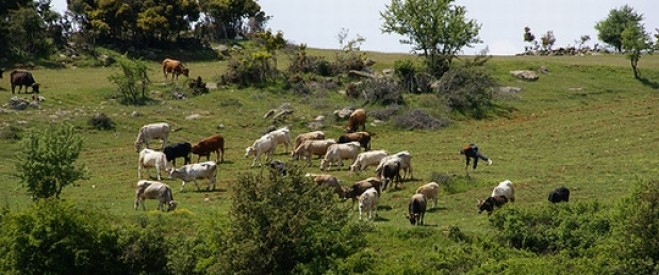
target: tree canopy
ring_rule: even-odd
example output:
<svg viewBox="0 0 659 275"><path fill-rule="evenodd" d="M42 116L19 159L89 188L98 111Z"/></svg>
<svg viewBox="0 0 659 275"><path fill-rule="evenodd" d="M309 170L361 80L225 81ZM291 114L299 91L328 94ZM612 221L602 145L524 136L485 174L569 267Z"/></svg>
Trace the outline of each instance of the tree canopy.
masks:
<svg viewBox="0 0 659 275"><path fill-rule="evenodd" d="M631 7L626 4L618 9L611 9L606 19L604 19L596 23L595 28L599 33L598 38L602 41L614 47L618 52L622 52L623 48L622 43L622 32L630 25L640 26L643 16L639 14Z"/></svg>

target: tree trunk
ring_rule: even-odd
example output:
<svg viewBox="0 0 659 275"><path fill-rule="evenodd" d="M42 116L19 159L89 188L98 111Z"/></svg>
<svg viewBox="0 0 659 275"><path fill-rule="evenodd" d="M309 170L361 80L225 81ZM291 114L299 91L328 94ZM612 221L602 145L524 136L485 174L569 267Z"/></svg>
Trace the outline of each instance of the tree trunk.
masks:
<svg viewBox="0 0 659 275"><path fill-rule="evenodd" d="M630 60L634 75L635 78L638 79L639 79L638 69L637 68L638 58L634 56L630 58Z"/></svg>

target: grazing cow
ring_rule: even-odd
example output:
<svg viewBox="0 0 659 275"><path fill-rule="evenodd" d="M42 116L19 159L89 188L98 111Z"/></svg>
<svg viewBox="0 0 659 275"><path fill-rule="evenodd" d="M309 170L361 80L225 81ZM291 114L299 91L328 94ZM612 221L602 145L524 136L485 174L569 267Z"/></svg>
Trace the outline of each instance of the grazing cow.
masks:
<svg viewBox="0 0 659 275"><path fill-rule="evenodd" d="M409 220L412 225L424 225L424 218L426 210L427 205L427 201L426 197L422 194L417 193L412 196L409 202L408 208L409 212L406 216Z"/></svg>
<svg viewBox="0 0 659 275"><path fill-rule="evenodd" d="M348 121L348 125L345 131L350 133L358 130L360 126L362 127L362 131L365 131L366 127L365 128L366 122L366 111L363 109L358 109L354 111L353 111L351 115L349 116Z"/></svg>
<svg viewBox="0 0 659 275"><path fill-rule="evenodd" d="M186 68L182 63L183 62L176 60L167 58L163 60L162 64L163 72L165 80L169 79L168 78L168 74L170 73L172 74L172 78L171 78L173 81L175 76L178 81L178 77L181 73L182 74L186 77L190 76L189 75L189 69Z"/></svg>
<svg viewBox="0 0 659 275"><path fill-rule="evenodd" d="M328 170L330 170L333 163L343 166L343 159L350 159L354 160L356 158L360 151L359 143L355 142L343 144L335 144L330 146L320 164L320 169L323 170L327 167Z"/></svg>
<svg viewBox="0 0 659 275"><path fill-rule="evenodd" d="M137 152L141 152L140 151L142 144L145 144L145 148L149 148L149 144L148 144L151 139L161 139L162 143L161 150L167 145L167 141L168 135L170 131L170 127L168 123L155 123L142 126L139 131L136 139L134 145Z"/></svg>
<svg viewBox="0 0 659 275"><path fill-rule="evenodd" d="M435 182L431 182L419 187L416 191L417 194L422 194L425 196L426 200L428 200L432 199L433 203L433 208L437 207L438 194L439 190L439 184Z"/></svg>
<svg viewBox="0 0 659 275"><path fill-rule="evenodd" d="M155 167L157 175L157 179L161 181L161 171L164 170L168 172L169 168L166 156L164 153L146 148L140 152L138 160L138 179L141 179L141 173L142 169ZM148 175L150 178L150 171L148 171Z"/></svg>
<svg viewBox="0 0 659 275"><path fill-rule="evenodd" d="M313 181L318 185L323 185L332 188L339 197L344 197L344 190L341 186L338 179L335 176L326 174L307 174L304 176L312 177Z"/></svg>
<svg viewBox="0 0 659 275"><path fill-rule="evenodd" d="M284 176L287 174L286 169L286 165L283 161L279 160L271 160L268 165L271 171L277 175Z"/></svg>
<svg viewBox="0 0 659 275"><path fill-rule="evenodd" d="M360 153L357 157L354 162L350 167L350 172L359 172L366 169L369 166L377 166L384 157L388 156L388 152L384 150L374 150L376 151L371 151Z"/></svg>
<svg viewBox="0 0 659 275"><path fill-rule="evenodd" d="M307 140L320 140L325 139L325 133L322 131L312 131L314 132L309 132L300 134L295 138L295 142L293 148L294 149L298 147L304 142Z"/></svg>
<svg viewBox="0 0 659 275"><path fill-rule="evenodd" d="M373 220L373 216L377 216L377 207L379 196L377 191L375 188L371 187L361 194L359 198L359 220L363 219L362 218L362 212L366 212L369 220Z"/></svg>
<svg viewBox="0 0 659 275"><path fill-rule="evenodd" d="M337 141L339 144L352 142L354 141L359 142L362 148L366 151L370 150L371 134L367 132L357 132L355 133L345 133L340 136Z"/></svg>
<svg viewBox="0 0 659 275"><path fill-rule="evenodd" d="M286 153L288 150L288 146L292 144L290 136L290 131L288 127L283 127L266 134L272 136L275 142L275 146L273 149L273 154L275 153L277 145L282 144L284 144Z"/></svg>
<svg viewBox="0 0 659 275"><path fill-rule="evenodd" d="M549 193L548 200L552 203L558 203L563 201L568 202L570 193L569 189L565 187L561 186Z"/></svg>
<svg viewBox="0 0 659 275"><path fill-rule="evenodd" d="M369 178L356 182L350 186L344 189L343 195L342 199L347 199L349 198L353 200L353 204L363 192L370 188L374 188L377 190L378 196L381 194L382 186L382 182L380 179L373 177L369 177Z"/></svg>
<svg viewBox="0 0 659 275"><path fill-rule="evenodd" d="M134 203L134 208L136 211L141 203L143 210L146 210L144 203L145 199L155 199L159 201L157 208L159 210L163 210L163 205L167 205L166 211L171 211L175 210L178 202L174 201L173 194L170 187L166 184L157 181L139 180L137 184L136 191L136 195Z"/></svg>
<svg viewBox="0 0 659 275"><path fill-rule="evenodd" d="M210 190L211 183L215 191L216 184L217 164L213 161L207 161L205 162L185 165L180 168L170 170L169 175L171 179L182 179L182 185L179 191L183 191L186 182L193 181L198 192L200 189L198 185L197 179L208 179L207 190Z"/></svg>
<svg viewBox="0 0 659 275"><path fill-rule="evenodd" d="M203 139L196 144L191 148L192 153L198 155L197 163L199 162L201 157L204 156L207 158L207 161L210 160L210 154L215 151L216 155L216 161L224 162L224 158L225 142L223 136L219 134L214 135Z"/></svg>
<svg viewBox="0 0 659 275"><path fill-rule="evenodd" d="M251 166L255 166L255 162L259 159L259 164L261 164L260 157L262 154L266 154L266 161L268 161L272 152L274 151L275 146L275 142L274 138L270 135L265 135L255 141L252 146L245 149L246 153L245 154L245 159L251 155L255 156L251 165Z"/></svg>
<svg viewBox="0 0 659 275"><path fill-rule="evenodd" d="M39 93L39 84L35 82L31 72L20 70L13 70L10 74L10 80L11 84L12 94L14 94L16 85L17 86L19 95L24 85L25 87L25 93L27 93L28 87L32 87L32 93Z"/></svg>
<svg viewBox="0 0 659 275"><path fill-rule="evenodd" d="M400 168L404 173L402 178L406 178L406 177L409 173L409 178L412 179L413 177L413 173L411 163L411 154L407 151L402 151L395 154L387 156L380 161L380 163L376 169L376 175L383 168L382 166L387 162L392 159L396 159L399 160L400 164Z"/></svg>
<svg viewBox="0 0 659 275"><path fill-rule="evenodd" d="M483 211L487 211L489 216L491 215L495 207L500 207L509 201L513 202L515 201L514 190L514 186L510 180L505 180L493 189L491 196L484 200L480 199L477 199L478 204L479 214Z"/></svg>
<svg viewBox="0 0 659 275"><path fill-rule="evenodd" d="M163 150L163 152L166 156L167 162L172 162L173 166L176 167L176 158L183 157L184 159L184 166L190 163L191 144L186 142L180 142L182 143L177 143L166 146Z"/></svg>
<svg viewBox="0 0 659 275"><path fill-rule="evenodd" d="M302 157L306 159L309 166L311 165L311 159L312 155L324 156L327 152L329 147L338 143L333 139L325 139L321 140L307 140L303 142L300 146L296 147L293 151L291 155L294 159L298 159Z"/></svg>
<svg viewBox="0 0 659 275"><path fill-rule="evenodd" d="M376 177L382 179L383 183L383 190L387 190L386 189L390 181L394 181L394 188L397 189L398 185L401 181L400 173L400 169L401 165L400 160L394 158L388 160L383 163L381 163L379 167L377 167L381 169L376 170Z"/></svg>

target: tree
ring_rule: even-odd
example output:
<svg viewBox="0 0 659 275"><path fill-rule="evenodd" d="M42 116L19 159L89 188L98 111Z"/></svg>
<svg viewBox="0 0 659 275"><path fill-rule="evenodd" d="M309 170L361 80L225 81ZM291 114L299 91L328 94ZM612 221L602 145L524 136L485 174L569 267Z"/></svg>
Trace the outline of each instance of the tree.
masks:
<svg viewBox="0 0 659 275"><path fill-rule="evenodd" d="M143 104L147 99L146 93L148 89L148 85L150 81L147 75L148 68L144 63L126 58L121 58L117 60L122 73L113 73L108 79L117 85L117 90L119 94L121 102L125 104Z"/></svg>
<svg viewBox="0 0 659 275"><path fill-rule="evenodd" d="M265 14L261 14L261 7L256 1L252 0L200 0L199 3L202 12L206 14L207 22L213 28L212 32L214 40L225 39L233 39L235 36L243 31L243 23L244 19L257 16L266 19Z"/></svg>
<svg viewBox="0 0 659 275"><path fill-rule="evenodd" d="M627 55L630 60L631 65L634 75L638 80L639 76L637 65L642 53L647 50L652 50L652 45L649 34L645 31L643 25L633 24L629 24L621 34L622 42L622 48Z"/></svg>
<svg viewBox="0 0 659 275"><path fill-rule="evenodd" d="M70 125L56 126L52 125L42 132L37 130L29 131L22 141L19 151L16 155L17 163L16 162L17 175L20 179L21 183L28 188L28 192L34 200L53 197L59 198L62 188L71 184L80 179L84 178L85 170L83 165L78 166L74 163L78 159L83 143L83 139Z"/></svg>
<svg viewBox="0 0 659 275"><path fill-rule="evenodd" d="M595 28L599 33L598 38L602 41L614 47L618 52L622 52L622 33L629 24L640 26L643 16L636 13L632 7L625 5L620 8L610 10L608 17L605 19L596 23Z"/></svg>
<svg viewBox="0 0 659 275"><path fill-rule="evenodd" d="M481 42L478 36L481 26L474 20L469 20L465 18L466 11L465 7L453 4L454 0L392 0L384 12L379 13L384 22L381 27L382 33L396 33L407 37L406 41L401 39L401 43L413 45L413 49L421 52L430 71L435 77L441 77L448 69L453 59L465 46L469 47L473 44Z"/></svg>
<svg viewBox="0 0 659 275"><path fill-rule="evenodd" d="M553 31L548 31L546 34L541 37L542 45L542 46L544 50L548 50L550 51L554 44L556 40Z"/></svg>

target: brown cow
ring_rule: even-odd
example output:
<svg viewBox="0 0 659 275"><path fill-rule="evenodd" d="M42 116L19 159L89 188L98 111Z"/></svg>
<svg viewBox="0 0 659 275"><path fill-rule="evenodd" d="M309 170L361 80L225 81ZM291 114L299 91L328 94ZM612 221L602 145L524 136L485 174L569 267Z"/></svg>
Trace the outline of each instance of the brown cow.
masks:
<svg viewBox="0 0 659 275"><path fill-rule="evenodd" d="M223 154L224 156L224 140L223 136L219 134L214 135L204 139L200 141L191 148L192 153L198 155L197 164L202 156L206 156L208 161L212 152L216 152L216 162L220 158L220 162L224 162Z"/></svg>
<svg viewBox="0 0 659 275"><path fill-rule="evenodd" d="M14 94L16 85L19 87L18 93L22 92L21 91L23 86L25 86L25 91L27 94L28 87L32 87L32 93L39 93L39 84L35 82L34 78L30 72L21 70L13 70L10 74L10 79L12 91L12 94Z"/></svg>
<svg viewBox="0 0 659 275"><path fill-rule="evenodd" d="M378 198L381 193L382 182L380 179L373 177L369 177L369 178L356 182L352 185L344 190L344 194L343 198L346 199L351 198L353 201L353 203L358 199L360 195L368 189L373 187L377 190Z"/></svg>
<svg viewBox="0 0 659 275"><path fill-rule="evenodd" d="M174 75L178 81L178 77L181 73L182 74L186 77L190 76L189 75L189 69L186 68L182 63L183 62L176 60L167 58L162 62L163 72L166 81L168 78L168 74L171 73L172 75L172 80L174 80Z"/></svg>
<svg viewBox="0 0 659 275"><path fill-rule="evenodd" d="M366 130L365 126L366 122L366 111L363 109L357 109L349 116L348 121L348 125L346 129L346 132L350 133L358 130L361 125L362 128L362 132Z"/></svg>
<svg viewBox="0 0 659 275"><path fill-rule="evenodd" d="M355 141L359 142L362 148L363 147L366 151L370 150L370 148L371 134L367 132L356 132L354 133L345 133L342 135L337 139L337 143L341 144L343 143L347 143Z"/></svg>

